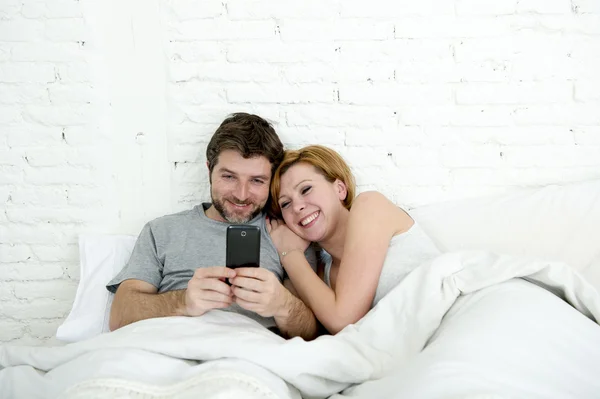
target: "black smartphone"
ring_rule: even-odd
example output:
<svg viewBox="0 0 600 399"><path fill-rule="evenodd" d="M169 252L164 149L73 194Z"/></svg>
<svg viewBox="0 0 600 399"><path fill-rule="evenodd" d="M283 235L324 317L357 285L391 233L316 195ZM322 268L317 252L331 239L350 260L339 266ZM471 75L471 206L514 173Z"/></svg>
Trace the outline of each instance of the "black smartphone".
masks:
<svg viewBox="0 0 600 399"><path fill-rule="evenodd" d="M226 267L232 268L247 267L259 267L260 263L260 250L261 236L260 227L251 225L231 225L227 227L226 242Z"/></svg>

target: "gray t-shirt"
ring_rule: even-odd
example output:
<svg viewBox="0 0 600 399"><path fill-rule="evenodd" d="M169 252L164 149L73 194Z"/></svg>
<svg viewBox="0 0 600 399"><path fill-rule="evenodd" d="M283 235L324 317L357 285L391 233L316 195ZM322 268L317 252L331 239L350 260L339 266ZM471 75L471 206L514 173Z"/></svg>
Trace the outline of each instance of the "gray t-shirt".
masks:
<svg viewBox="0 0 600 399"><path fill-rule="evenodd" d="M226 254L226 230L230 223L216 221L207 217L204 212L211 204L205 203L190 210L161 217L151 221L145 225L140 233L128 263L107 285L107 289L114 293L121 282L130 279L135 279L147 282L158 288L158 293L186 289L189 281L198 267L224 266ZM260 226L262 235L261 239L260 266L274 273L280 282L284 281L284 271L280 263L277 251L266 228L265 214L256 217L247 224ZM274 318L264 318L255 313L244 309L234 303L229 308L223 309L245 315L257 321L267 328L276 326ZM316 270L316 255L310 246L306 253L309 263Z"/></svg>

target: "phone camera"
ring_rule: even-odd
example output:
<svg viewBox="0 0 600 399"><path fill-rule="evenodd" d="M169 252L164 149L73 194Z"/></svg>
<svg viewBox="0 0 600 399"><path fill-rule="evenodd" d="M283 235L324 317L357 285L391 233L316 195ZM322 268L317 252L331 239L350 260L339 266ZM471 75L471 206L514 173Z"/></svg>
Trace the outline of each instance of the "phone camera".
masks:
<svg viewBox="0 0 600 399"><path fill-rule="evenodd" d="M245 237L246 236L246 232L244 231L242 231L241 234L242 237Z"/></svg>

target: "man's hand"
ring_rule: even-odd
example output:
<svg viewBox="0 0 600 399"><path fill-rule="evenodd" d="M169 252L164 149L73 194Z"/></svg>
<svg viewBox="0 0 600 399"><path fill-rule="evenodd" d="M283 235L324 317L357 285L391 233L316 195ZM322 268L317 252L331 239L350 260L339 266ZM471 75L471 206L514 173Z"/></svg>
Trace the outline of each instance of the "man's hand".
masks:
<svg viewBox="0 0 600 399"><path fill-rule="evenodd" d="M190 280L185 295L185 306L184 314L187 316L200 316L212 309L219 309L229 307L233 301L231 287L226 284L224 280L236 277L236 271L225 267L210 267L208 268L200 268L196 270L193 276Z"/></svg>
<svg viewBox="0 0 600 399"><path fill-rule="evenodd" d="M283 317L287 316L288 308L287 304L290 294L288 290L282 285L274 274L268 270L263 268L235 268L236 277L231 280L234 300L239 306L245 309L256 313L263 317Z"/></svg>

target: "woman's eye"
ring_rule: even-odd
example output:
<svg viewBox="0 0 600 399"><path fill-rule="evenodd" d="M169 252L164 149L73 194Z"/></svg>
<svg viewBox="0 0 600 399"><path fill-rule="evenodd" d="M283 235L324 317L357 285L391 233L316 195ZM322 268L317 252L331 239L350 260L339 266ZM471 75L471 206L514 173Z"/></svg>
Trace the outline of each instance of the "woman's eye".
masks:
<svg viewBox="0 0 600 399"><path fill-rule="evenodd" d="M280 203L280 207L283 209L287 208L289 206L289 202L285 202L281 204Z"/></svg>
<svg viewBox="0 0 600 399"><path fill-rule="evenodd" d="M301 191L301 195L302 193L303 195L309 192L312 187L310 186L306 186L308 187L304 187Z"/></svg>

